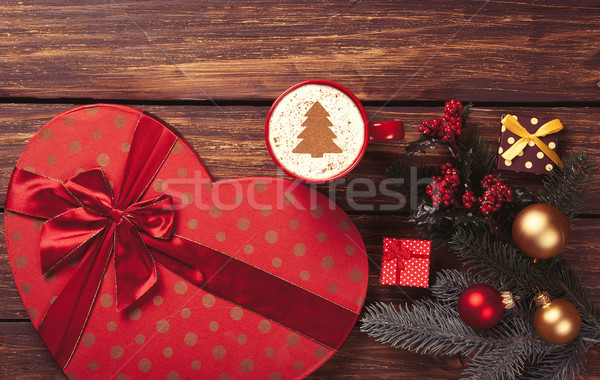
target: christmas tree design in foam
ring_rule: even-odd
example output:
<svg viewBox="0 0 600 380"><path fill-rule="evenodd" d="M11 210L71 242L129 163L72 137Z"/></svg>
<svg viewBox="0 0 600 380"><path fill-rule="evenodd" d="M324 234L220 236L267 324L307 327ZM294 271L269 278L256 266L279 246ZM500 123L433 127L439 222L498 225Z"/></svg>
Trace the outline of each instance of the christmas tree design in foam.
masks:
<svg viewBox="0 0 600 380"><path fill-rule="evenodd" d="M293 149L292 153L307 154L311 154L312 159L322 157L324 153L341 153L343 150L332 141L338 136L329 128L334 125L328 120L329 114L317 100L305 115L306 119L301 125L306 128L296 137L303 140Z"/></svg>

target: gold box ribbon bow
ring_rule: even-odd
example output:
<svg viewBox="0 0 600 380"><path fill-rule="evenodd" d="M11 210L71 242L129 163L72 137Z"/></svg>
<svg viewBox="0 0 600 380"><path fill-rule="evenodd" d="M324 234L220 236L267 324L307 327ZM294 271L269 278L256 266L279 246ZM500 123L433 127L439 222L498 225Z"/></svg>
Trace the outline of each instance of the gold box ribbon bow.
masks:
<svg viewBox="0 0 600 380"><path fill-rule="evenodd" d="M529 141L533 141L543 153L547 156L557 165L561 168L563 168L563 164L558 155L539 138L551 134L555 133L563 129L563 126L559 119L552 120L544 124L533 134L529 133L517 120L514 116L507 114L501 120L502 124L509 130L521 138L517 141L506 151L501 156L506 160L513 160L528 145Z"/></svg>

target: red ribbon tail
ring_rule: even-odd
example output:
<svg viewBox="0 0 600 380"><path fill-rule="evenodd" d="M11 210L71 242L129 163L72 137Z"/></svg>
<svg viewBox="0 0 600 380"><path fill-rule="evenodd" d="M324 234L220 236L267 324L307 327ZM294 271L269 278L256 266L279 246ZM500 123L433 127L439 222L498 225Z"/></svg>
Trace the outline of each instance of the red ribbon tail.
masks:
<svg viewBox="0 0 600 380"><path fill-rule="evenodd" d="M154 261L135 226L126 220L121 220L116 230L114 239L120 243L114 244L115 248L114 256L115 260L117 304L118 310L123 310L130 306L153 286L158 281L158 276Z"/></svg>
<svg viewBox="0 0 600 380"><path fill-rule="evenodd" d="M38 329L39 334L60 366L64 370L72 358L86 325L98 292L112 252L112 238L98 238L93 240L90 251L98 254L86 254L63 290L52 305L44 317ZM109 228L102 233L112 234L113 229Z"/></svg>

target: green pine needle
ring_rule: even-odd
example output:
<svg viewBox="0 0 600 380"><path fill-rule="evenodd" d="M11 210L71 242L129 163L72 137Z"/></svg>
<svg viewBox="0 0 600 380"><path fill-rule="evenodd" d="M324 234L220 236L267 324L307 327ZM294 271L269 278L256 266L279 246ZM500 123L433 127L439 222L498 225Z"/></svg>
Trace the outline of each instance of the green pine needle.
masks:
<svg viewBox="0 0 600 380"><path fill-rule="evenodd" d="M571 153L569 161L563 158L564 166L562 169L558 167L553 170L544 180L544 189L540 191L539 196L540 201L550 204L558 208L571 218L572 218L578 213L586 198L586 192L588 183L593 180L593 177L597 170L597 166L591 162L587 153L581 151L577 153Z"/></svg>

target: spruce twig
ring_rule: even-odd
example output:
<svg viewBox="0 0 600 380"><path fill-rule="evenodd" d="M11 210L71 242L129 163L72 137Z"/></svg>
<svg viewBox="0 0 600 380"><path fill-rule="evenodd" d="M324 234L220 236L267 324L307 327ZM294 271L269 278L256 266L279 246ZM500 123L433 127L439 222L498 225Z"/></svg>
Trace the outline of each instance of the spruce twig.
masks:
<svg viewBox="0 0 600 380"><path fill-rule="evenodd" d="M556 167L544 180L544 189L539 192L539 197L540 201L550 204L558 208L562 211L571 219L578 213L586 198L586 194L587 184L592 180L598 166L591 162L587 153L582 151L570 154L570 159L566 160L563 156L564 168Z"/></svg>

